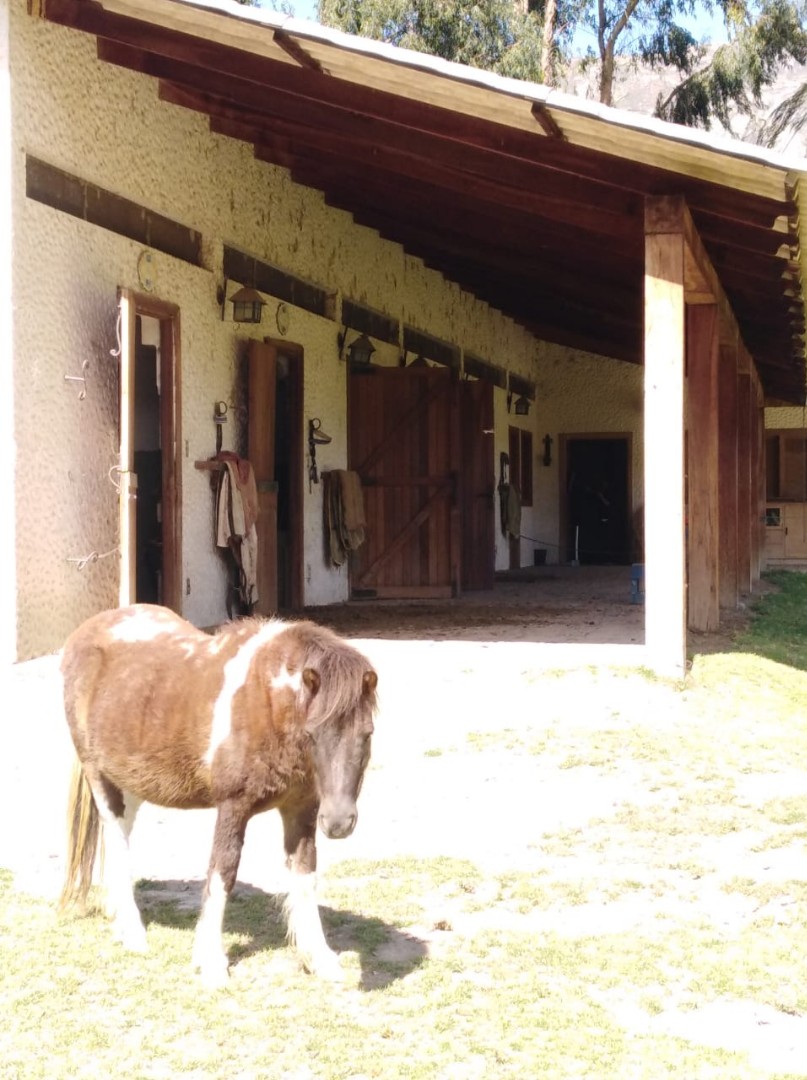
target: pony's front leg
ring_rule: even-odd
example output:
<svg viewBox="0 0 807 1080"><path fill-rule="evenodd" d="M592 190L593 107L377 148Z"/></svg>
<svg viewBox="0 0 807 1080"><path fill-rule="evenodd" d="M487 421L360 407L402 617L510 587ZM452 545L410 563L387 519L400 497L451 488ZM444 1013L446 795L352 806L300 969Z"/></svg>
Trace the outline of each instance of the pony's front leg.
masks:
<svg viewBox="0 0 807 1080"><path fill-rule="evenodd" d="M202 908L194 940L193 963L200 971L203 983L210 988L219 988L227 984L229 962L222 941L223 918L227 899L236 880L248 817L241 807L223 803L218 809L209 868L202 899Z"/></svg>
<svg viewBox="0 0 807 1080"><path fill-rule="evenodd" d="M316 895L316 834L318 803L290 808L281 808L287 866L290 872L290 884L285 906L288 939L295 947L306 970L315 975L334 981L342 981L344 975L337 956L329 947L324 935Z"/></svg>

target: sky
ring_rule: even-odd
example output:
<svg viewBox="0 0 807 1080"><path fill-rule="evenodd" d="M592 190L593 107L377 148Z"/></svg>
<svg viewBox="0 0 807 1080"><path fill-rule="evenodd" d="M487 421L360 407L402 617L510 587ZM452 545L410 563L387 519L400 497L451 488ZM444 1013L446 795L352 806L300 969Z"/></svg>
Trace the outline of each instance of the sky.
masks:
<svg viewBox="0 0 807 1080"><path fill-rule="evenodd" d="M711 16L704 12L695 17L683 20L683 24L689 29L698 40L707 39L713 44L718 44L726 40L725 28L721 17L716 14ZM317 0L291 0L295 17L316 21ZM258 6L270 6L265 0Z"/></svg>

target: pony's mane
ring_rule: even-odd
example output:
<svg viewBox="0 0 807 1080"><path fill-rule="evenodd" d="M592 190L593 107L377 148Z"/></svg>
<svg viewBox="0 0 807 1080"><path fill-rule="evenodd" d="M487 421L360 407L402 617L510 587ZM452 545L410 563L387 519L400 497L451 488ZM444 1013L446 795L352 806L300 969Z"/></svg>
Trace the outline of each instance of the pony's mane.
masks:
<svg viewBox="0 0 807 1080"><path fill-rule="evenodd" d="M321 684L312 708L312 718L317 727L336 716L353 714L364 698L373 713L377 707L376 690L366 690L363 677L366 672L372 670L372 665L357 649L331 629L308 620L296 621L275 618L248 617L225 624L216 631L214 638L238 637L245 641L268 625L276 626L278 638L288 633L295 635L304 645L302 666L315 669L320 677ZM270 648L275 638L266 641Z"/></svg>
<svg viewBox="0 0 807 1080"><path fill-rule="evenodd" d="M353 714L364 699L373 713L377 707L376 691L365 689L364 674L372 669L368 660L356 648L329 629L310 622L296 624L307 637L305 666L317 669L321 679L321 687L312 707L313 718L317 725L327 722L336 716Z"/></svg>

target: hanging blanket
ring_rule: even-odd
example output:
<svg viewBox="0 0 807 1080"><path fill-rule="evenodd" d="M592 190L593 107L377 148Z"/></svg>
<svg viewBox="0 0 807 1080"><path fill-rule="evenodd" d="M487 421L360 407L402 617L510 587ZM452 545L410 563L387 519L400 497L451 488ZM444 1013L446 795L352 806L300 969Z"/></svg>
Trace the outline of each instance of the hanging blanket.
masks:
<svg viewBox="0 0 807 1080"><path fill-rule="evenodd" d="M510 483L501 483L499 489L501 508L502 533L512 539L520 538L521 520L521 500L517 485Z"/></svg>
<svg viewBox="0 0 807 1080"><path fill-rule="evenodd" d="M335 566L342 566L346 560L348 552L358 549L366 538L366 522L362 489L359 475L353 470L334 470L323 474L325 523L331 560Z"/></svg>
<svg viewBox="0 0 807 1080"><path fill-rule="evenodd" d="M241 602L249 609L258 601L257 578L257 560L258 548L256 522L258 505L257 488L251 463L230 452L223 452L216 456L224 465L218 487L216 509L216 542L219 547L227 548L232 552L238 571L238 591Z"/></svg>

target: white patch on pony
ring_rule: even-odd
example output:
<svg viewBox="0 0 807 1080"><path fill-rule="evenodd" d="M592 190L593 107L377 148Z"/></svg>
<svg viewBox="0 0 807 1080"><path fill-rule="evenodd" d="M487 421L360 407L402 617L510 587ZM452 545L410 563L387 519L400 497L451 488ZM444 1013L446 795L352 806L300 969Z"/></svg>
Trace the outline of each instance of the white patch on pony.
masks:
<svg viewBox="0 0 807 1080"><path fill-rule="evenodd" d="M213 989L223 987L227 982L229 964L222 942L222 930L227 894L222 877L217 871L211 875L207 896L197 926L193 951L193 962L195 967L199 969L204 985Z"/></svg>
<svg viewBox="0 0 807 1080"><path fill-rule="evenodd" d="M291 688L296 694L300 690L302 683L302 672L291 673L285 663L280 672L271 678L271 685L273 689Z"/></svg>
<svg viewBox="0 0 807 1080"><path fill-rule="evenodd" d="M292 873L290 886L284 907L287 923L287 932L289 940L295 947L305 969L311 973L330 981L342 981L345 977L337 956L329 947L324 935L316 895L316 875L312 873Z"/></svg>
<svg viewBox="0 0 807 1080"><path fill-rule="evenodd" d="M142 800L128 792L123 792L124 808L123 817L119 818L111 810L101 790L93 789L93 793L104 827L104 881L106 888L109 914L113 916L116 934L126 949L137 952L143 952L147 950L146 931L133 893L129 853L129 838L134 821Z"/></svg>
<svg viewBox="0 0 807 1080"><path fill-rule="evenodd" d="M250 666L256 652L286 628L286 624L278 620L271 620L260 627L238 650L224 666L224 677L222 687L214 704L209 746L203 758L204 764L211 766L218 748L226 741L230 733L232 724L232 704L236 693L245 683Z"/></svg>
<svg viewBox="0 0 807 1080"><path fill-rule="evenodd" d="M171 626L160 625L165 621L169 621L165 616L158 613L135 611L124 618L116 624L109 628L108 633L111 640L126 642L147 642L170 632ZM173 623L173 617L169 620Z"/></svg>

